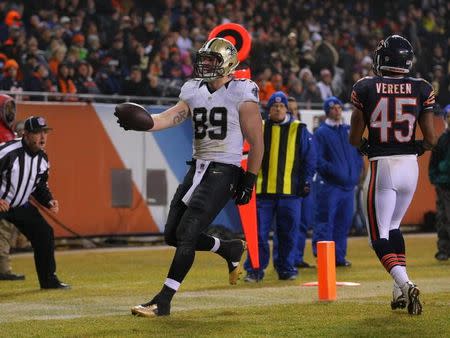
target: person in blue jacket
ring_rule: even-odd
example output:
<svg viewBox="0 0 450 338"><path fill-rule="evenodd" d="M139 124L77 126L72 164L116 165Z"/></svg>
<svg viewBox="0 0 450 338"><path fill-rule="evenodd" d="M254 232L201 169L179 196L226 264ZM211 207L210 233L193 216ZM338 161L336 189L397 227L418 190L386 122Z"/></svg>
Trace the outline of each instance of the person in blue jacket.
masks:
<svg viewBox="0 0 450 338"><path fill-rule="evenodd" d="M288 111L288 100L286 95L279 90L271 96L267 104L268 118L264 123L264 140L265 150L261 167L256 181L256 198L260 268L254 269L248 257L243 267L248 271L244 281L251 282L262 280L270 259L269 234L274 220L276 236L278 240L277 257L274 264L280 280L291 280L297 277L298 271L295 265L295 260L297 248L297 240L301 210L301 199L309 193L311 179L315 169L316 157L311 135L307 130L306 125L294 119Z"/></svg>
<svg viewBox="0 0 450 338"><path fill-rule="evenodd" d="M316 245L318 241L334 241L336 250L336 266L351 266L350 262L346 260L347 246L347 238L352 221L354 206L354 190L359 181L363 164L362 158L358 150L348 142L350 125L344 123L342 119L342 102L336 97L332 96L325 100L323 107L327 117L325 121L317 130L314 135L314 142L317 154L317 170L319 177L319 184L317 184L316 207L316 224L313 236L313 251L316 256Z"/></svg>

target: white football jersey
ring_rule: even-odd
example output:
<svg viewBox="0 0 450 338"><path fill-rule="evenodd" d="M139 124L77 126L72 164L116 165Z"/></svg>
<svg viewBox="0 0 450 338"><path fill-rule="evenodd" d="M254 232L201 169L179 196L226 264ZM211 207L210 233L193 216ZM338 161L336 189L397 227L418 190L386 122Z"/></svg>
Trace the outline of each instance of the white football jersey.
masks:
<svg viewBox="0 0 450 338"><path fill-rule="evenodd" d="M186 82L181 89L180 99L186 102L190 108L194 132L193 149L193 158L198 159L236 165L240 166L242 156L243 136L240 126L239 115L239 110L241 103L248 101L259 103L259 90L257 85L252 81L248 79L233 79L211 94L205 81L192 79Z"/></svg>

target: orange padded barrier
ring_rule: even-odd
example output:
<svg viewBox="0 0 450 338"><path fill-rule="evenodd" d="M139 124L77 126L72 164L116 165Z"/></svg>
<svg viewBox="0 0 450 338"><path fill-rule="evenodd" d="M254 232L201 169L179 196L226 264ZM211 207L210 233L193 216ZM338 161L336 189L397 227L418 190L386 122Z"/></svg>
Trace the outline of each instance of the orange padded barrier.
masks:
<svg viewBox="0 0 450 338"><path fill-rule="evenodd" d="M145 201L133 183L133 208L112 208L111 203L110 172L111 168L126 168L96 113L93 106L88 104L43 104L31 103L18 103L18 119L24 119L30 116L44 116L53 130L49 135L47 150L50 162L49 184L54 196L60 202L60 212L54 217L60 222L81 235L89 236L104 235L133 234L159 232ZM54 229L56 237L71 237L74 235L61 228L55 221L47 219Z"/></svg>
<svg viewBox="0 0 450 338"><path fill-rule="evenodd" d="M317 243L318 265L318 293L320 301L332 301L336 300L336 273L335 250L335 245L334 241L320 241Z"/></svg>
<svg viewBox="0 0 450 338"><path fill-rule="evenodd" d="M259 269L260 265L259 261L258 242L257 220L256 211L256 197L255 190L253 190L252 197L249 203L245 205L238 206L240 216L243 230L247 244L247 248L250 259L251 264L254 269ZM244 159L241 163L242 166L245 170L247 167L247 159ZM244 144L244 152L246 146Z"/></svg>

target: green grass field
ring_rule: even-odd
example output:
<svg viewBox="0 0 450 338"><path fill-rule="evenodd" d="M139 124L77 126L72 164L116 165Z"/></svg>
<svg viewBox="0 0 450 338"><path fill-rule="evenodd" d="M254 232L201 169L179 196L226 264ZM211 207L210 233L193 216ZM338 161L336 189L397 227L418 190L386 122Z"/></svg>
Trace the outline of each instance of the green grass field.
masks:
<svg viewBox="0 0 450 338"><path fill-rule="evenodd" d="M354 265L350 268L337 268L337 281L360 282L360 287L338 287L338 300L332 303L318 302L317 287L302 287L302 283L316 280L317 269L300 270L300 277L295 281L279 281L272 267L268 268L264 282L249 285L241 280L236 286L229 286L226 262L212 253L198 253L193 267L174 300L170 317L152 319L135 317L130 314L130 307L148 300L159 291L164 280L174 251L166 247L144 247L125 249L106 249L57 252L58 274L61 279L74 287L68 291L43 291L39 290L31 254L14 255L13 260L14 271L26 273L27 279L23 282L0 282L0 337L7 337L175 337L262 337L271 336L312 337L450 337L450 262L439 262L434 259L435 239L434 235L406 235L408 272L410 276L421 288L424 311L422 316L410 316L403 310L391 311L390 306L392 281L367 245L367 238L352 238L349 242L349 259ZM307 244L306 261L313 262L309 242Z"/></svg>

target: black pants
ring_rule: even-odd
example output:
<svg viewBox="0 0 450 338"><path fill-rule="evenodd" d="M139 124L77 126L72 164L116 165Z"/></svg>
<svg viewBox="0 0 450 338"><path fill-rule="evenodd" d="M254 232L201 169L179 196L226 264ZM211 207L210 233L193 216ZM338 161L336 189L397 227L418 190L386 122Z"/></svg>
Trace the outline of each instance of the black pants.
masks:
<svg viewBox="0 0 450 338"><path fill-rule="evenodd" d="M173 262L167 278L171 278L181 283L191 266L195 256L195 251L206 251L211 249L214 244L214 239L204 233L210 224L233 195L237 184L241 174L241 168L231 165L223 164L211 162L200 183L193 193L188 206L183 203L182 199L191 186L195 171L195 164L193 164L185 177L183 182L178 188L172 200L164 233L166 243L177 248Z"/></svg>
<svg viewBox="0 0 450 338"><path fill-rule="evenodd" d="M0 213L0 218L5 219L15 225L25 236L30 242L34 250L34 257L36 269L40 285L43 286L54 276L56 270L56 266L54 254L54 235L52 227L47 222L39 212L37 208L28 203L23 206L10 208L8 212Z"/></svg>
<svg viewBox="0 0 450 338"><path fill-rule="evenodd" d="M195 190L188 207L183 203L182 199L191 186L195 171L195 164L193 164L186 175L182 184L180 184L171 202L170 208L167 221L164 232L166 243L173 246L177 246L183 243L187 243L195 247L199 235L203 233L233 195L242 170L236 166L212 162L209 166L200 183Z"/></svg>

